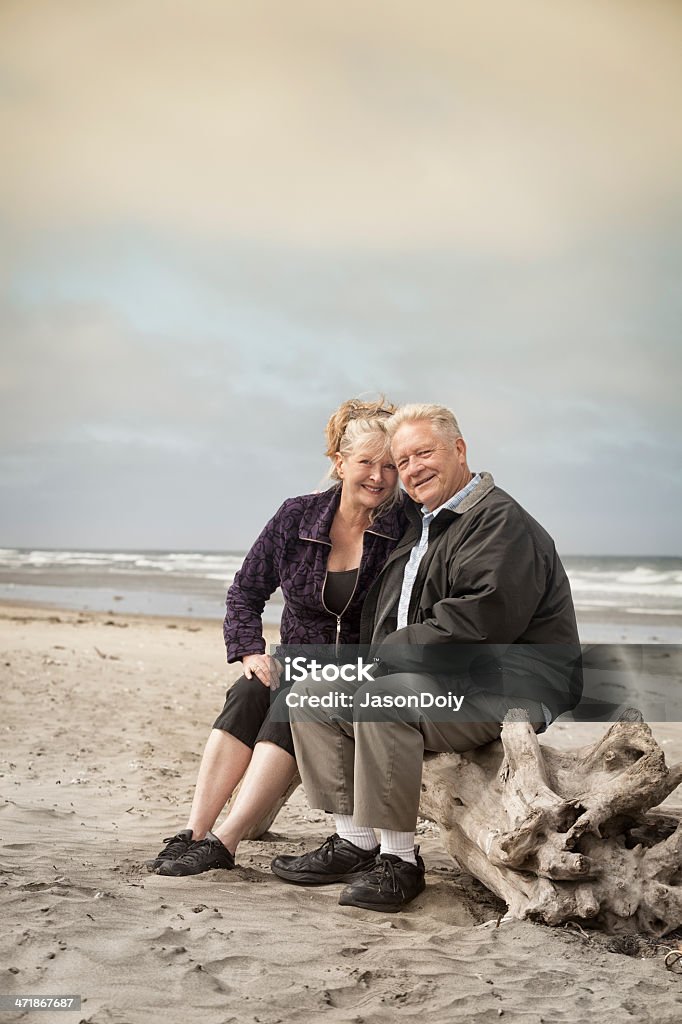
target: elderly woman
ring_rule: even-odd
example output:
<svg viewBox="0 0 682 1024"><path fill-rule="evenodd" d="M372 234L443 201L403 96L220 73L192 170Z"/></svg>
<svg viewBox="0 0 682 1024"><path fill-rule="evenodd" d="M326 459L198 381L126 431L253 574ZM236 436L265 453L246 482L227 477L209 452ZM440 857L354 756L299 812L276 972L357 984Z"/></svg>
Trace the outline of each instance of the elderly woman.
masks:
<svg viewBox="0 0 682 1024"><path fill-rule="evenodd" d="M182 876L217 868L232 869L238 843L284 793L297 770L289 722L275 721L270 712L270 689L279 686L279 664L267 653L262 631L262 614L266 601L279 585L285 600L281 623L282 644L357 644L363 599L401 536L405 524L398 489L398 474L390 455L385 421L396 409L391 403L351 400L343 404L329 419L326 434L334 486L325 491L288 499L267 524L246 557L228 593L224 632L228 662L241 661L245 672L228 691L223 709L215 722L204 751L187 826L170 839L149 866L161 875ZM213 832L213 825L241 779L242 785L223 823Z"/></svg>

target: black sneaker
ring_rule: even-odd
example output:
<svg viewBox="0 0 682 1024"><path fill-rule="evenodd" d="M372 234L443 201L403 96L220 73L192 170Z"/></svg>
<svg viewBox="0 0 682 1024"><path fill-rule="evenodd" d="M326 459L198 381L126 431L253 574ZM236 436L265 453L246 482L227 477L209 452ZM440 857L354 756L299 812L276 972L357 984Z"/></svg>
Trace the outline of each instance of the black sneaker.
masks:
<svg viewBox="0 0 682 1024"><path fill-rule="evenodd" d="M167 876L179 876L192 875L215 869L233 869L235 865L234 857L230 852L214 834L209 831L204 839L193 843L187 851L175 860L163 862L156 874Z"/></svg>
<svg viewBox="0 0 682 1024"><path fill-rule="evenodd" d="M185 853L193 843L193 833L191 829L187 829L179 832L174 836L164 839L165 848L153 859L144 862L150 871L154 871L158 868L166 861L171 861L175 860Z"/></svg>
<svg viewBox="0 0 682 1024"><path fill-rule="evenodd" d="M352 906L374 911L395 913L425 890L425 870L424 863L417 851L416 866L391 854L381 854L377 856L375 866L345 888L340 895L339 904L343 906Z"/></svg>
<svg viewBox="0 0 682 1024"><path fill-rule="evenodd" d="M318 849L299 856L278 856L272 861L271 869L277 876L290 883L301 885L323 885L341 881L367 871L373 864L378 853L379 846L369 851L360 848L334 834L327 839Z"/></svg>

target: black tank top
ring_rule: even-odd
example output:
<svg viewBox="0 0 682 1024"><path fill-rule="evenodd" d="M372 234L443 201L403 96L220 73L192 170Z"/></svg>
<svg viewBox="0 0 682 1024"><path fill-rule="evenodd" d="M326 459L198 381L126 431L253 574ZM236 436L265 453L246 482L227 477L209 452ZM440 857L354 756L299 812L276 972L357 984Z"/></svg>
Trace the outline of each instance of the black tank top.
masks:
<svg viewBox="0 0 682 1024"><path fill-rule="evenodd" d="M359 568L343 571L328 571L323 592L323 599L325 607L333 614L339 616L343 613L349 602L356 585Z"/></svg>

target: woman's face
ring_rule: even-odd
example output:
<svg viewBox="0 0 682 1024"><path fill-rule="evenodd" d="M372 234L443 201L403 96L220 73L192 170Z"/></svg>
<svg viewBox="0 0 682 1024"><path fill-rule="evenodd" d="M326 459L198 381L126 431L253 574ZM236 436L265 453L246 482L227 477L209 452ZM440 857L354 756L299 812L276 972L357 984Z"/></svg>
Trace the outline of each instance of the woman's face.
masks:
<svg viewBox="0 0 682 1024"><path fill-rule="evenodd" d="M389 448L375 443L356 444L356 448L346 455L336 454L336 470L341 479L344 492L353 503L368 509L374 509L392 495L398 484L398 472L391 456Z"/></svg>

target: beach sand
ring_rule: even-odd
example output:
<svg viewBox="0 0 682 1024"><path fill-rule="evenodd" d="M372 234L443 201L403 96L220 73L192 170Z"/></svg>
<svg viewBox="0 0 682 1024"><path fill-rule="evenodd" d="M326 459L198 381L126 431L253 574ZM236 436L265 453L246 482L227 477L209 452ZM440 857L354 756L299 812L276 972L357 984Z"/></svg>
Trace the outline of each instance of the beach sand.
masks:
<svg viewBox="0 0 682 1024"><path fill-rule="evenodd" d="M314 890L284 885L268 871L272 855L314 848L334 829L329 817L309 810L300 788L281 813L267 839L241 844L235 872L213 872L189 879L164 878L147 873L143 862L157 852L163 839L184 825L204 739L240 666L225 666L220 623L14 607L0 606L3 700L0 757L0 994L81 994L81 1012L0 1012L0 1020L85 1021L98 1024L199 1019L203 1022L394 1022L592 1022L655 1021L666 1024L682 1020L682 977L664 969L664 949L643 943L634 957L609 950L609 938L571 928L550 928L526 922L495 924L505 907L449 859L440 844L437 829L424 824L420 840L428 871L426 892L398 916L339 908L337 886ZM557 746L578 746L605 731L602 725L556 725L543 740ZM682 724L654 728L670 764L682 759ZM668 938L659 947L678 945Z"/></svg>

